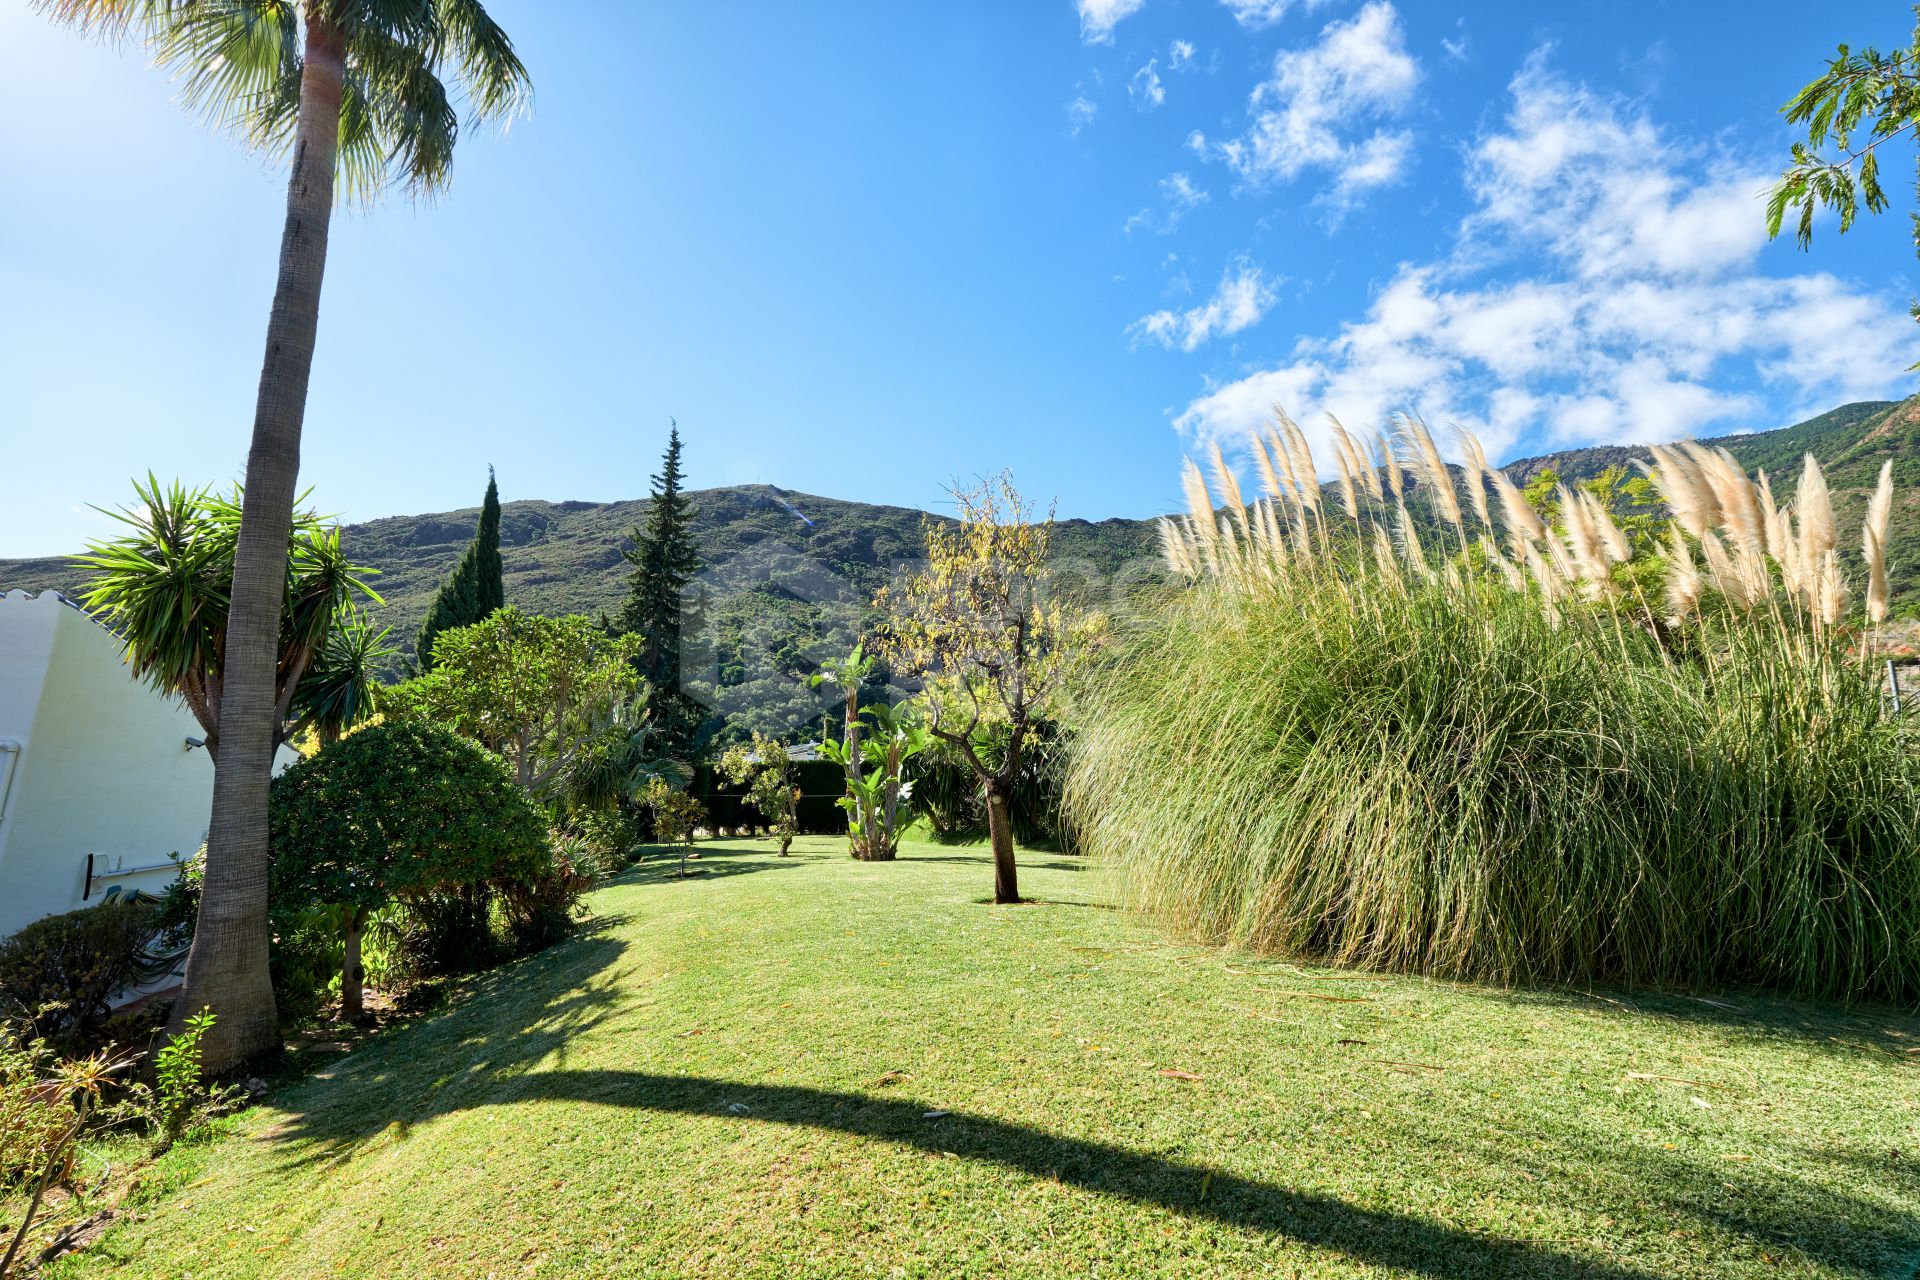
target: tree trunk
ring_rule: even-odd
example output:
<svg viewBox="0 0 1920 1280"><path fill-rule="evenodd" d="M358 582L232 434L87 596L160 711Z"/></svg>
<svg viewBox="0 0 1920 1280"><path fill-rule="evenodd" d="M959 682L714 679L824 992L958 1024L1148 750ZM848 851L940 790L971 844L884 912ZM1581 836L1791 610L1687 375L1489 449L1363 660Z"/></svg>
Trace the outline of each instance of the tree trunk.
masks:
<svg viewBox="0 0 1920 1280"><path fill-rule="evenodd" d="M1017 884L1017 869L1008 798L1005 789L997 781L989 780L986 785L989 835L993 854L995 878L994 901L1001 904L1021 902Z"/></svg>
<svg viewBox="0 0 1920 1280"><path fill-rule="evenodd" d="M850 821L850 853L856 860L869 860L872 834L870 816L862 813L862 765L858 713L858 683L847 692L845 725L843 736L844 771L847 779L847 793L853 805L848 809Z"/></svg>
<svg viewBox="0 0 1920 1280"><path fill-rule="evenodd" d="M342 986L341 993L340 1016L343 1021L356 1024L364 1018L364 971L362 963L362 924L360 907L348 906L343 923L344 954L341 978Z"/></svg>
<svg viewBox="0 0 1920 1280"><path fill-rule="evenodd" d="M187 1011L211 1006L217 1018L203 1042L205 1070L228 1073L248 1059L279 1049L279 1033L269 974L267 801L277 733L276 676L290 534L307 389L314 347L331 209L344 65L344 40L336 30L309 22L279 267L266 341L247 468L224 655L219 744L202 901L187 965L185 994L175 1005L175 1030Z"/></svg>
<svg viewBox="0 0 1920 1280"><path fill-rule="evenodd" d="M886 858L890 860L897 854L898 838L896 826L903 764L901 756L902 746L897 737L890 744L885 764L886 774L883 826L883 836Z"/></svg>

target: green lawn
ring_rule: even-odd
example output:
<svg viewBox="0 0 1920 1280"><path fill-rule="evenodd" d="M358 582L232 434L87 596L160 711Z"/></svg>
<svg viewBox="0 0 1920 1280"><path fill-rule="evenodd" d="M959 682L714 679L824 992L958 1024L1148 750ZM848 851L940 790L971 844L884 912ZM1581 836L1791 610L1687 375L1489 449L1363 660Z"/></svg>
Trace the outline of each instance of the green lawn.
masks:
<svg viewBox="0 0 1920 1280"><path fill-rule="evenodd" d="M1295 967L1179 945L1098 903L1099 879L1057 855L1028 855L1021 882L1037 905L986 906L991 870L980 850L911 846L897 864L852 864L835 841L813 839L783 861L754 841L705 845L697 877L673 879L672 864L642 864L593 898L597 919L581 937L484 978L460 1005L377 1039L145 1173L127 1221L52 1275L237 1276L1552 1276L1620 1280L1691 1276L1911 1276L1920 1253L1920 1017L1875 1011L1847 1014L1769 1000L1500 991Z"/></svg>

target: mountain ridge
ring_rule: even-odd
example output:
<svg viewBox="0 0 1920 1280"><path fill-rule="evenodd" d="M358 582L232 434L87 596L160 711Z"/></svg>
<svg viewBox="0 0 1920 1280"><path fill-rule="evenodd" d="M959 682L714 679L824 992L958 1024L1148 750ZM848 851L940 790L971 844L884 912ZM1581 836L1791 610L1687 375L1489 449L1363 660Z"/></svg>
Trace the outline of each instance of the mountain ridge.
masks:
<svg viewBox="0 0 1920 1280"><path fill-rule="evenodd" d="M699 583L705 595L703 643L695 646L697 680L716 701L773 701L792 712L817 703L789 688L830 653L849 649L863 629L873 592L922 554L922 522L951 519L915 508L848 501L759 483L690 491L696 508L693 528L706 570ZM1702 441L1728 449L1748 469L1767 468L1782 499L1792 494L1804 452L1812 452L1826 469L1843 529L1856 528L1881 462L1893 458L1899 495L1889 555L1897 605L1920 605L1920 399L1855 402L1785 428ZM502 504L501 534L508 600L531 612L613 615L624 593L626 533L645 517L647 498L607 501L521 499ZM372 611L408 652L432 595L472 535L478 506L447 511L383 517L342 526L343 542L355 560L381 570L372 583L385 602ZM1155 519L1059 520L1054 555L1097 584L1158 559ZM1521 458L1502 468L1520 484L1550 466L1569 484L1648 457L1644 446L1592 446ZM64 556L0 562L0 588L57 589L76 595L85 575Z"/></svg>

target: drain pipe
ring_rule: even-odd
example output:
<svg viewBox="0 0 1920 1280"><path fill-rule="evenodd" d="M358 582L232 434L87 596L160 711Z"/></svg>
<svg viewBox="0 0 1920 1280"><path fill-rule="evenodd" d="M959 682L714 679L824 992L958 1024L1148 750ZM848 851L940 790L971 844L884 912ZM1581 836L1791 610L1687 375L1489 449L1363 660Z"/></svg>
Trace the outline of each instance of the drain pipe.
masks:
<svg viewBox="0 0 1920 1280"><path fill-rule="evenodd" d="M23 744L10 740L0 740L0 821L4 820L8 812L12 784L19 760L23 751Z"/></svg>

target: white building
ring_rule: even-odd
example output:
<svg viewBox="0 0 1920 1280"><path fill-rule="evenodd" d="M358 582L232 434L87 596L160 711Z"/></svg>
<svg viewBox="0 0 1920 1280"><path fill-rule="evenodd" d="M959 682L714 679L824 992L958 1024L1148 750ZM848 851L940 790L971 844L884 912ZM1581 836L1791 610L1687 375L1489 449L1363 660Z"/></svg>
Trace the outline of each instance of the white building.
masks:
<svg viewBox="0 0 1920 1280"><path fill-rule="evenodd" d="M132 677L119 640L56 592L9 592L0 598L0 938L39 918L97 902L111 892L161 891L173 878L172 852L190 858L205 839L211 804L214 765L198 744L203 732L183 703Z"/></svg>

